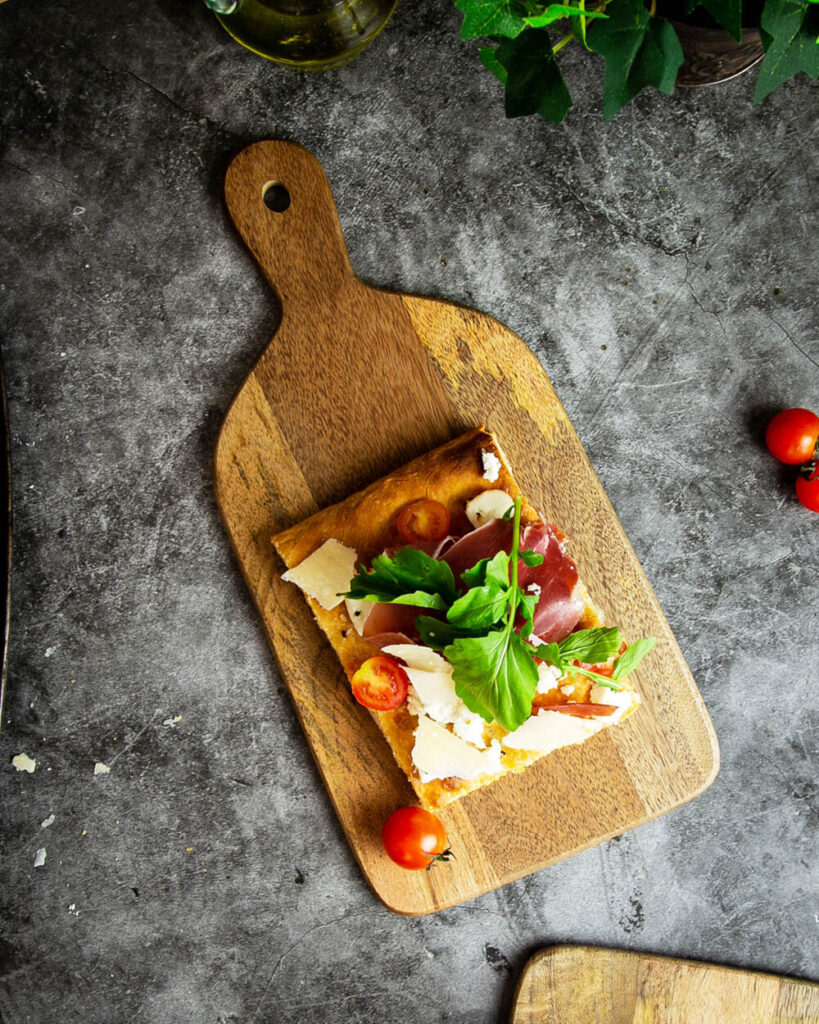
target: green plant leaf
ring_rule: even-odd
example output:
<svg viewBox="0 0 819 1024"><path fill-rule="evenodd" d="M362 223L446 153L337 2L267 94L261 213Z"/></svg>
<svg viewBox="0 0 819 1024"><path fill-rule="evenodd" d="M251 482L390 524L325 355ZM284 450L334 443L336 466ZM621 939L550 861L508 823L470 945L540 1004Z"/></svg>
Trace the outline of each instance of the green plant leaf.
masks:
<svg viewBox="0 0 819 1024"><path fill-rule="evenodd" d="M741 41L742 33L742 0L699 0L699 2L718 23L737 41Z"/></svg>
<svg viewBox="0 0 819 1024"><path fill-rule="evenodd" d="M770 94L774 89L801 71L816 79L819 75L819 47L816 42L819 31L819 9L806 0L767 0L761 16L761 32L766 54L760 68L753 103L758 103Z"/></svg>
<svg viewBox="0 0 819 1024"><path fill-rule="evenodd" d="M572 99L555 60L548 32L544 29L528 29L514 40L504 39L495 52L496 59L507 71L505 98L505 115L510 118L537 113L553 123L560 123L572 105Z"/></svg>
<svg viewBox="0 0 819 1024"><path fill-rule="evenodd" d="M558 20L570 17L576 17L582 14L587 18L607 18L606 13L595 11L585 11L578 6L563 4L549 4L543 12L524 19L527 25L534 28L546 27Z"/></svg>
<svg viewBox="0 0 819 1024"><path fill-rule="evenodd" d="M423 644L439 652L459 638L484 635L485 630L474 630L456 627L449 623L430 616L419 616L415 621L415 625Z"/></svg>
<svg viewBox="0 0 819 1024"><path fill-rule="evenodd" d="M538 671L529 647L513 630L501 629L481 637L458 639L444 650L444 656L453 666L453 676L456 692L469 709L490 722L496 719L506 730L513 731L532 714L532 704L538 681Z"/></svg>
<svg viewBox="0 0 819 1024"><path fill-rule="evenodd" d="M496 51L491 47L481 47L479 50L479 57L484 67L497 77L501 83L505 85L507 80L507 70L501 65L496 56Z"/></svg>
<svg viewBox="0 0 819 1024"><path fill-rule="evenodd" d="M667 22L652 18L641 0L618 0L609 6L610 18L606 21L598 21L589 28L588 41L590 48L605 58L603 113L606 122L644 88L650 85L669 95L673 90L678 70L683 61L683 51L673 27Z"/></svg>
<svg viewBox="0 0 819 1024"><path fill-rule="evenodd" d="M455 7L464 14L461 30L461 37L465 39L498 36L516 38L526 27L524 6L516 0L455 0Z"/></svg>

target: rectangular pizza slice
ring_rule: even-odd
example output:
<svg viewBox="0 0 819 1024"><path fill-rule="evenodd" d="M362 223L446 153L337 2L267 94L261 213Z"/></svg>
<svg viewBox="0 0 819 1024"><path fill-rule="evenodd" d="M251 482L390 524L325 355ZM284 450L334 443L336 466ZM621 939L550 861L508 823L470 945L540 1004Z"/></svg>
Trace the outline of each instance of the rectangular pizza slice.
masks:
<svg viewBox="0 0 819 1024"><path fill-rule="evenodd" d="M522 496L495 438L481 427L422 456L339 503L276 535L272 540L287 569L281 578L300 587L350 680L354 696L369 709L425 809L437 809L512 772L520 772L558 748L582 742L633 713L641 701L626 677L653 643L642 639L626 649L617 627L603 626L559 530L543 518Z"/></svg>

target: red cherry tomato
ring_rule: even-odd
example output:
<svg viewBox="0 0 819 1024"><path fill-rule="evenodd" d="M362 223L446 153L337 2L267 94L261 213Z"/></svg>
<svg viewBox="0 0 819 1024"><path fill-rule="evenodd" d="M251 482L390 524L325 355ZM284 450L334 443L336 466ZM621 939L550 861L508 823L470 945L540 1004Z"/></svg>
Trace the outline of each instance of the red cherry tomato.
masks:
<svg viewBox="0 0 819 1024"><path fill-rule="evenodd" d="M797 477L796 484L796 495L801 504L810 510L815 512L819 512L819 473L811 478L801 476Z"/></svg>
<svg viewBox="0 0 819 1024"><path fill-rule="evenodd" d="M772 455L780 461L790 465L797 465L809 461L814 457L819 437L819 417L807 409L794 408L782 411L772 418L766 432L766 443Z"/></svg>
<svg viewBox="0 0 819 1024"><path fill-rule="evenodd" d="M450 517L446 506L433 499L421 499L406 506L399 514L396 525L400 536L409 544L443 540L448 534L450 525Z"/></svg>
<svg viewBox="0 0 819 1024"><path fill-rule="evenodd" d="M611 678L613 674L615 666L615 659L611 659L610 661L602 663L592 664L585 663L578 661L573 662L578 667L593 671L597 674ZM627 644L624 642L621 644L616 657L618 657L626 650Z"/></svg>
<svg viewBox="0 0 819 1024"><path fill-rule="evenodd" d="M392 710L400 706L406 698L409 684L409 679L401 664L384 655L371 658L365 661L353 676L351 682L353 694L357 701L368 708L381 711Z"/></svg>
<svg viewBox="0 0 819 1024"><path fill-rule="evenodd" d="M563 704L552 704L539 710L557 712L569 715L574 717L591 718L613 715L612 714L618 710L616 705L612 705L592 703L567 703Z"/></svg>
<svg viewBox="0 0 819 1024"><path fill-rule="evenodd" d="M425 810L415 807L402 807L391 814L385 823L382 832L382 840L386 853L398 865L409 870L429 869L436 860L448 860L451 854L447 847L447 839L445 829L438 818Z"/></svg>

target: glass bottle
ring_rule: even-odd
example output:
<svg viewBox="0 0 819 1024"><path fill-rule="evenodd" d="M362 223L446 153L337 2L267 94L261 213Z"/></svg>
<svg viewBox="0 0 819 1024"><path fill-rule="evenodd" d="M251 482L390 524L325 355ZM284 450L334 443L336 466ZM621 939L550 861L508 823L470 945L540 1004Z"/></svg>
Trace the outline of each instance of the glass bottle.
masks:
<svg viewBox="0 0 819 1024"><path fill-rule="evenodd" d="M307 70L325 70L350 62L371 42L389 19L398 0L205 0L206 5L216 13L218 19L231 36L250 50L279 63Z"/></svg>

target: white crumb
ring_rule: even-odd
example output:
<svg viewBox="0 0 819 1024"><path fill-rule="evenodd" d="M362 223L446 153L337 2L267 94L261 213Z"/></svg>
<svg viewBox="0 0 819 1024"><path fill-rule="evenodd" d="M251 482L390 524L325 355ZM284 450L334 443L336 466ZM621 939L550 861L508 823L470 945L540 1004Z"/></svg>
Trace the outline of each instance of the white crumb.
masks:
<svg viewBox="0 0 819 1024"><path fill-rule="evenodd" d="M36 766L36 761L24 753L21 753L12 758L12 764L17 771L25 771L29 773L34 773Z"/></svg>
<svg viewBox="0 0 819 1024"><path fill-rule="evenodd" d="M39 848L37 851L34 862L34 866L35 868L44 866L46 859L46 848Z"/></svg>
<svg viewBox="0 0 819 1024"><path fill-rule="evenodd" d="M502 465L500 460L493 452L482 449L481 454L484 473L483 474L484 478L490 482L494 482L498 480Z"/></svg>
<svg viewBox="0 0 819 1024"><path fill-rule="evenodd" d="M162 724L169 727L174 728L178 723L182 721L182 715L177 715L172 717L165 719Z"/></svg>
<svg viewBox="0 0 819 1024"><path fill-rule="evenodd" d="M111 769L107 765L102 762L96 762L94 766L94 775L100 775L109 774Z"/></svg>
<svg viewBox="0 0 819 1024"><path fill-rule="evenodd" d="M40 828L43 829L50 827L54 823L55 819L55 815L53 813L42 822Z"/></svg>

